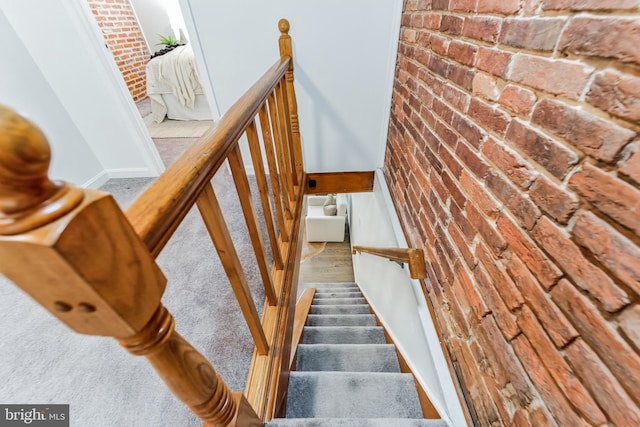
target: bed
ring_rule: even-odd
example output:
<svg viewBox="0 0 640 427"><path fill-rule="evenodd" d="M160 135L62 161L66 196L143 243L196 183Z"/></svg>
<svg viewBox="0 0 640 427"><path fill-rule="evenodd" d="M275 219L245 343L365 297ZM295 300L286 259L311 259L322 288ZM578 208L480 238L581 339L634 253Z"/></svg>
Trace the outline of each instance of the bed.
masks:
<svg viewBox="0 0 640 427"><path fill-rule="evenodd" d="M151 108L154 121L158 123L162 122L165 117L175 120L211 120L212 116L196 68L193 52L190 45L179 46L168 53L154 58L149 61L146 68L147 80L147 94L151 100Z"/></svg>

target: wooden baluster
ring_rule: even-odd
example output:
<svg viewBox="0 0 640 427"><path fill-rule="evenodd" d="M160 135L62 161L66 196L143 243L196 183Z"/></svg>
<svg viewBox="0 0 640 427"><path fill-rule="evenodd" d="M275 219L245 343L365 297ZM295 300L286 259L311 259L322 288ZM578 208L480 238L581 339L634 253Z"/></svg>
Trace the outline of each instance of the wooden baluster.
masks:
<svg viewBox="0 0 640 427"><path fill-rule="evenodd" d="M259 229L252 199L250 187L243 161L239 145L235 145L228 157L229 164L249 233L250 239L252 244L263 283L267 300L270 305L275 306L277 302L269 267L267 261L263 240Z"/></svg>
<svg viewBox="0 0 640 427"><path fill-rule="evenodd" d="M288 173L284 167L284 158L282 148L282 132L278 115L278 110L276 107L276 102L275 97L272 93L268 98L269 113L272 125L278 170L278 175L282 182L282 191L285 210L285 215L288 220L292 219L292 204L289 195L290 190Z"/></svg>
<svg viewBox="0 0 640 427"><path fill-rule="evenodd" d="M278 86L281 88L283 100L283 114L285 118L285 126L287 134L287 138L289 143L287 147L288 156L290 164L290 169L294 188L299 185L298 180L298 175L296 169L296 162L294 150L294 143L292 129L291 118L289 108L286 79L283 77Z"/></svg>
<svg viewBox="0 0 640 427"><path fill-rule="evenodd" d="M280 127L282 134L282 153L283 169L287 177L288 191L291 203L295 201L295 185L293 181L294 177L293 166L290 153L291 141L289 133L289 119L286 100L283 93L283 85L281 80L275 89L276 99L276 104L278 112L278 116Z"/></svg>
<svg viewBox="0 0 640 427"><path fill-rule="evenodd" d="M291 60L285 75L286 79L286 88L293 141L292 145L294 156L294 163L297 177L301 178L303 171L303 165L301 141L299 126L297 103L294 86L294 72L293 54L291 38L288 33L290 28L289 22L285 19L281 19L278 24L281 35L279 39L280 56L289 56Z"/></svg>
<svg viewBox="0 0 640 427"><path fill-rule="evenodd" d="M265 220L270 243L274 260L274 265L277 270L282 270L283 266L282 258L276 235L275 226L275 220L271 210L271 205L266 175L255 120L248 125L246 132L256 179Z"/></svg>
<svg viewBox="0 0 640 427"><path fill-rule="evenodd" d="M283 212L282 203L282 199L280 189L280 182L274 155L271 128L268 116L266 105L263 105L259 112L260 126L262 131L265 150L269 171L270 178L272 185L272 189L278 222L281 241L286 242L289 240L288 234Z"/></svg>
<svg viewBox="0 0 640 427"><path fill-rule="evenodd" d="M253 338L259 354L267 354L269 347L244 273L228 229L224 221L222 212L212 186L208 184L199 197L196 203L227 275Z"/></svg>
<svg viewBox="0 0 640 427"><path fill-rule="evenodd" d="M237 395L233 395L208 361L175 331L173 318L160 302L167 280L110 194L92 190L81 190L65 183L53 182L47 176L51 153L45 137L37 127L8 108L0 107L0 261L0 271L67 326L79 333L114 337L132 353L146 356L163 380L175 394L209 425L227 425L234 422L240 404L246 409L246 403ZM254 413L253 420L259 422Z"/></svg>

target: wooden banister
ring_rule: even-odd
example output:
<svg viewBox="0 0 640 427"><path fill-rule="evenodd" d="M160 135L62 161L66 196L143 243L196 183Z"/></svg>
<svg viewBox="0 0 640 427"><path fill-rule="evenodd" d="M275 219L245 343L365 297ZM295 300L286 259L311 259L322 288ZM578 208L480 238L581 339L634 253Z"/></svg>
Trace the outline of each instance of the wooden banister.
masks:
<svg viewBox="0 0 640 427"><path fill-rule="evenodd" d="M423 250L416 248L384 248L360 246L353 246L352 250L352 254L356 254L358 252L365 253L389 259L389 260L408 264L409 267L410 277L414 279L423 279L427 277L426 268Z"/></svg>
<svg viewBox="0 0 640 427"><path fill-rule="evenodd" d="M282 78L289 65L290 58L284 56L270 68L244 95L235 102L216 124L200 138L147 189L126 211L126 215L133 227L154 256L158 255L177 227L193 205L210 180L226 159L271 92Z"/></svg>
<svg viewBox="0 0 640 427"><path fill-rule="evenodd" d="M238 401L207 360L175 331L173 317L160 302L167 281L152 256L135 232L110 194L92 190L81 190L64 183L54 183L46 176L51 154L46 139L37 127L8 108L0 108L0 261L0 271L62 322L79 333L115 337L131 353L145 356L172 391L209 425L229 425L237 415Z"/></svg>
<svg viewBox="0 0 640 427"><path fill-rule="evenodd" d="M288 22L281 19L281 57L238 101L123 213L110 195L51 181L47 175L50 153L46 138L35 126L11 110L0 108L0 271L71 328L81 333L114 337L132 354L145 356L175 395L188 405L207 425L254 426L271 417L284 396L288 372L292 329L298 266L301 248L301 216L306 178L303 168L293 77L292 53ZM176 332L173 317L160 302L167 282L155 259L194 204L197 205L226 273L255 343L247 394L232 393L217 374L210 363ZM262 320L258 315L245 275L211 183L213 177L225 160L229 162L265 290L266 299ZM250 188L238 142L243 135L247 135L269 241L274 257L273 269L267 265L266 251L250 193ZM271 195L261 155L261 147L265 154L271 182ZM257 130L256 115L262 132ZM275 217L270 208L273 199Z"/></svg>

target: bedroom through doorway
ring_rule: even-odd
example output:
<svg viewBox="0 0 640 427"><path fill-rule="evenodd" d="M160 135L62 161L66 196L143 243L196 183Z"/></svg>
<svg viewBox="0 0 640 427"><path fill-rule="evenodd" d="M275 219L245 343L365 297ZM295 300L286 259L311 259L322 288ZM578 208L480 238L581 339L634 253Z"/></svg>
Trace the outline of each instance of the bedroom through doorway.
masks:
<svg viewBox="0 0 640 427"><path fill-rule="evenodd" d="M213 117L198 72L178 0L87 0L94 17L146 127L165 165L169 165L213 124Z"/></svg>

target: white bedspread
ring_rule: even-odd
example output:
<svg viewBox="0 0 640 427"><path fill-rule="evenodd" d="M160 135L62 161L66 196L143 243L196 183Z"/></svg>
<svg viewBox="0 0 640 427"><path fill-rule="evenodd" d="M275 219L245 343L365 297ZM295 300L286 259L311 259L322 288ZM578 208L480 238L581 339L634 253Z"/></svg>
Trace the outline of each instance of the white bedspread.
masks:
<svg viewBox="0 0 640 427"><path fill-rule="evenodd" d="M157 122L162 122L168 110L162 95L171 94L176 97L181 106L193 109L197 95L203 95L204 91L199 79L192 50L189 44L178 47L166 54L150 60L147 66L147 95L151 98L153 119Z"/></svg>

